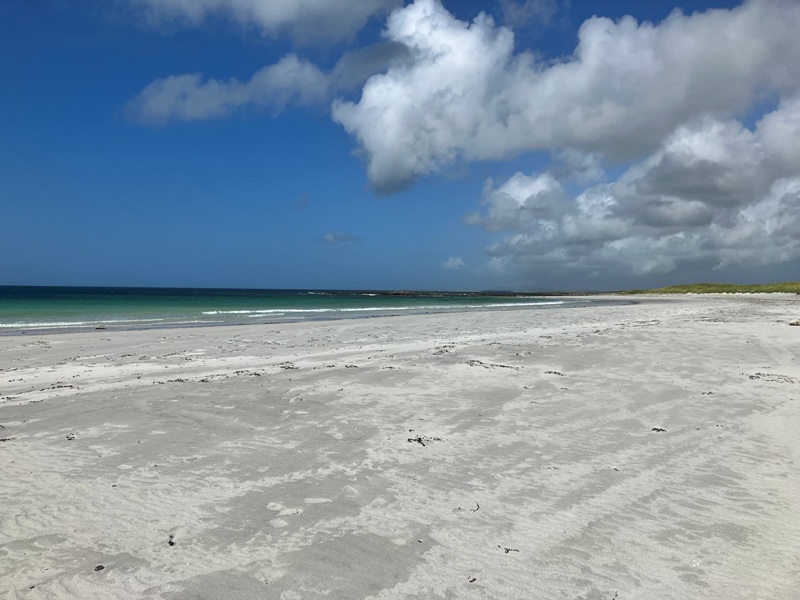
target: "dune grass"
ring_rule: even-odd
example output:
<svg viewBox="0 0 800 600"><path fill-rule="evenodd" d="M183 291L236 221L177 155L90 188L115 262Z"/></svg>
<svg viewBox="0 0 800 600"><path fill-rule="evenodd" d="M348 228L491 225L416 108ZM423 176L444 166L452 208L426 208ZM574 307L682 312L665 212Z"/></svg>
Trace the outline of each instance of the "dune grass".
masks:
<svg viewBox="0 0 800 600"><path fill-rule="evenodd" d="M687 294L692 293L696 294L711 293L795 293L800 294L800 282L780 282L782 283L752 285L707 283L678 285L646 290L639 289L622 291L621 294Z"/></svg>

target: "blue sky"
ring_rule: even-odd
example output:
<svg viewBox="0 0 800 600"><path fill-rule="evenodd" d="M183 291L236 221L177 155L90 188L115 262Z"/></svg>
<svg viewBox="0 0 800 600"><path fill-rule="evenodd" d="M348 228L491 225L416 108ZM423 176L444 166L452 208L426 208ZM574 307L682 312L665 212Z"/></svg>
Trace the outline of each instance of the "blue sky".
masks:
<svg viewBox="0 0 800 600"><path fill-rule="evenodd" d="M486 1L298 0L290 11L278 0L43 0L0 3L0 284L176 286L292 288L612 289L698 280L745 281L796 279L800 245L800 40L800 4L791 1L687 2L504 0Z"/></svg>

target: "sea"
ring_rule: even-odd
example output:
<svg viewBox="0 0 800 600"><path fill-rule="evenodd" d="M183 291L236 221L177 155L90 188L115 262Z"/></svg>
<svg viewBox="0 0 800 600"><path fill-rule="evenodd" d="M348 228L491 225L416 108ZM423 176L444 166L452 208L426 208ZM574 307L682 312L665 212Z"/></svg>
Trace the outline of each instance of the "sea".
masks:
<svg viewBox="0 0 800 600"><path fill-rule="evenodd" d="M339 319L472 310L483 311L554 307L591 302L587 299L504 292L443 292L344 290L284 290L171 288L84 287L0 286L0 335L42 332L115 329L136 329Z"/></svg>

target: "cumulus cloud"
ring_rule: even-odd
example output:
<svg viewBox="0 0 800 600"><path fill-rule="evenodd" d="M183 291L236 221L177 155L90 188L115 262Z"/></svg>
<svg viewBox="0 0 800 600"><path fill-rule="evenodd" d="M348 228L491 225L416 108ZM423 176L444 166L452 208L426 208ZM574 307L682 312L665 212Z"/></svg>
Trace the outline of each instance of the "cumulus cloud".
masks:
<svg viewBox="0 0 800 600"><path fill-rule="evenodd" d="M483 210L466 216L467 223L493 231L508 230L506 238L488 248L495 268L533 273L578 272L585 274L627 273L634 275L674 272L677 268L700 270L721 269L736 265L755 266L782 264L800 260L800 166L795 141L800 138L800 96L785 101L774 111L763 117L751 131L736 121L705 118L681 128L667 138L656 152L629 168L616 182L593 185L574 197L566 196L560 183L548 173L531 175L517 174L497 187L490 179L484 192Z"/></svg>
<svg viewBox="0 0 800 600"><path fill-rule="evenodd" d="M330 84L333 91L338 92L347 92L357 89L370 77L387 69L392 65L403 64L410 58L410 52L406 46L397 42L388 41L375 43L343 54L329 74Z"/></svg>
<svg viewBox="0 0 800 600"><path fill-rule="evenodd" d="M602 179L605 173L602 163L602 157L596 153L588 153L569 148L556 150L552 153L557 162L552 169L553 172L563 179L572 180L579 183L586 183Z"/></svg>
<svg viewBox="0 0 800 600"><path fill-rule="evenodd" d="M685 15L678 10L658 24L594 17L583 23L573 55L545 63L532 53L516 51L513 32L482 13L469 23L454 18L438 0L415 0L388 16L383 42L347 53L327 72L293 54L259 71L248 81L206 79L195 73L153 81L128 107L129 114L145 124L221 117L248 105L278 113L287 106L331 103L331 116L356 139L374 189L391 194L419 178L463 162L504 159L531 152L547 152L554 166L534 174L518 173L504 181L487 180L480 208L464 217L465 223L500 235L488 251L497 270L531 273L578 272L586 275L670 273L680 268L703 272L735 265L775 265L800 260L800 143L800 3L792 0L748 0L736 8ZM211 13L224 12L240 21L257 23L268 33L302 31L298 21L274 19L295 9L265 0L140 0L198 23ZM507 25L533 18L551 4L546 0L500 0ZM318 241L340 246L359 239L346 233L328 233ZM399 2L373 0L360 19ZM303 0L321 11L335 5L321 0ZM459 257L450 257L443 268L463 268ZM764 105L778 104L774 111L758 119ZM277 10L264 18L255 6ZM359 99L343 99L358 89Z"/></svg>
<svg viewBox="0 0 800 600"><path fill-rule="evenodd" d="M360 30L371 16L382 14L401 4L401 0L187 0L129 0L144 11L149 17L157 22L166 21L198 26L211 16L224 16L244 25L258 27L264 35L274 36L285 32L304 42L337 40L350 37Z"/></svg>
<svg viewBox="0 0 800 600"><path fill-rule="evenodd" d="M315 66L292 54L285 57L275 64L261 69L245 82L234 79L223 81L212 79L204 80L201 74L189 74L173 76L151 82L126 108L126 113L134 120L149 124L162 124L172 120L183 121L199 120L225 116L246 105L264 106L274 113L280 113L288 103L304 105L315 104L324 100L328 94L328 78Z"/></svg>
<svg viewBox="0 0 800 600"><path fill-rule="evenodd" d="M480 225L491 231L498 231L504 229L516 229L530 224L556 220L564 213L566 197L561 185L553 176L547 173L536 176L528 176L517 173L499 187L493 190L493 181L489 178L484 188L486 211L484 215L478 212L468 214L464 220L468 225Z"/></svg>
<svg viewBox="0 0 800 600"><path fill-rule="evenodd" d="M249 106L261 107L277 115L290 105L297 106L321 105L327 102L333 94L354 89L375 73L407 59L407 49L403 45L389 42L373 44L344 54L329 72L324 72L315 65L292 54L287 55L278 62L260 69L248 81L205 79L200 73L175 75L153 81L126 105L125 112L133 121L153 125L161 125L171 121L190 121L224 117L239 109Z"/></svg>
<svg viewBox="0 0 800 600"><path fill-rule="evenodd" d="M418 0L390 15L385 30L386 39L407 46L412 58L368 79L357 102L337 101L332 108L333 118L358 140L366 158L369 179L376 188L388 193L409 185L416 177L439 170L459 160L502 159L524 151L570 149L615 160L629 160L655 150L667 134L703 115L726 119L740 114L767 94L790 95L800 89L800 3L789 0L750 0L738 8L685 15L677 10L660 24L640 23L629 16L617 21L594 16L580 27L578 46L571 58L552 64L541 63L530 53L514 51L514 36L510 28L498 26L484 13L468 24L455 18L436 0Z"/></svg>
<svg viewBox="0 0 800 600"><path fill-rule="evenodd" d="M457 270L463 268L465 264L464 260L460 257L449 257L442 265L443 269L448 270Z"/></svg>

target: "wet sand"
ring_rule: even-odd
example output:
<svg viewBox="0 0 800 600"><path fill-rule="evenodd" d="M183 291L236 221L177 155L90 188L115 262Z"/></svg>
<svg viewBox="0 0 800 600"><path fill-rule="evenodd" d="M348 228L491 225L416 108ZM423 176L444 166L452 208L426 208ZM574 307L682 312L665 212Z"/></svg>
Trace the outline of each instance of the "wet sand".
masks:
<svg viewBox="0 0 800 600"><path fill-rule="evenodd" d="M800 598L800 328L788 325L800 316L800 296L777 295L643 299L638 305L405 316L330 322L0 337L0 599L88 599L545 598L627 599L636 598Z"/></svg>

